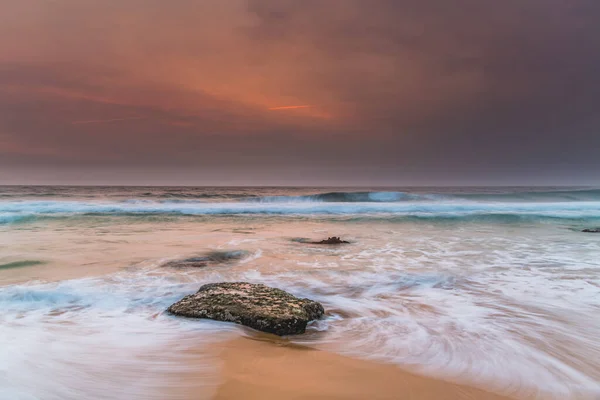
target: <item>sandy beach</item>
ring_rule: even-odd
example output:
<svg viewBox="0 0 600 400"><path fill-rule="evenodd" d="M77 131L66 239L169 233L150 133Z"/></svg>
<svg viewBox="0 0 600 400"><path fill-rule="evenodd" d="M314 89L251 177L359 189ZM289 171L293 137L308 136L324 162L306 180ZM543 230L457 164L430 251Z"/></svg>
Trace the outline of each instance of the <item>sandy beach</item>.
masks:
<svg viewBox="0 0 600 400"><path fill-rule="evenodd" d="M396 366L355 359L309 348L266 339L240 338L224 343L219 349L220 357L223 362L223 383L217 390L214 400L251 399L269 400L280 399L315 399L360 400L367 399L380 400L403 399L436 400L441 399L452 400L469 399L492 400L506 400L512 398L494 394L475 388L417 375L403 370Z"/></svg>

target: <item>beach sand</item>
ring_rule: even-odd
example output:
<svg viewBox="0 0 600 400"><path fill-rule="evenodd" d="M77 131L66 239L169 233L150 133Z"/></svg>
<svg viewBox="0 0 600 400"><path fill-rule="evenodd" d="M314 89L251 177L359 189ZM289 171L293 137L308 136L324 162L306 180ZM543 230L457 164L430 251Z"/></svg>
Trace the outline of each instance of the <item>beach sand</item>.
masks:
<svg viewBox="0 0 600 400"><path fill-rule="evenodd" d="M219 400L258 399L262 400L277 399L345 399L351 400L382 399L456 400L460 399L505 400L510 398L467 386L421 376L403 370L396 366L351 358L323 351L315 350L302 346L278 343L273 341L249 338L239 338L222 344L218 351L223 364L223 383L217 389L214 399Z"/></svg>

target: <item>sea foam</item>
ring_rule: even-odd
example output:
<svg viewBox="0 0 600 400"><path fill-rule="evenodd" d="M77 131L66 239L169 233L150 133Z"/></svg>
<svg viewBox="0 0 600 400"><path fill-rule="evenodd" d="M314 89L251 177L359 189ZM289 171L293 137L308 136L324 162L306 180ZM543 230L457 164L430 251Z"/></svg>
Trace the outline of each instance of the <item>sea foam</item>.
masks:
<svg viewBox="0 0 600 400"><path fill-rule="evenodd" d="M579 219L600 218L600 201L562 202L479 202L459 200L404 202L315 202L311 201L283 202L178 202L137 201L107 202L69 201L36 201L0 202L0 224L25 222L46 217L61 217L95 215L106 216L181 215L197 216L202 215L249 215L330 216L373 216L433 219L488 218L499 221L512 216L519 219L536 218Z"/></svg>

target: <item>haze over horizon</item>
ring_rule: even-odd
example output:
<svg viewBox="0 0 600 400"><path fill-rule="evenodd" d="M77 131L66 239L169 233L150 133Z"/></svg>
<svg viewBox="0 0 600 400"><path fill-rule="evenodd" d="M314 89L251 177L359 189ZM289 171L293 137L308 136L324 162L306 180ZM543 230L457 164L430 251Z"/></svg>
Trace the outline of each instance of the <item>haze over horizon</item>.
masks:
<svg viewBox="0 0 600 400"><path fill-rule="evenodd" d="M195 1L128 0L99 2L88 0L0 0L0 184L237 185L405 186L416 185L600 185L600 108L600 2L593 0L458 0L451 5L444 0L339 0L323 1L263 0Z"/></svg>

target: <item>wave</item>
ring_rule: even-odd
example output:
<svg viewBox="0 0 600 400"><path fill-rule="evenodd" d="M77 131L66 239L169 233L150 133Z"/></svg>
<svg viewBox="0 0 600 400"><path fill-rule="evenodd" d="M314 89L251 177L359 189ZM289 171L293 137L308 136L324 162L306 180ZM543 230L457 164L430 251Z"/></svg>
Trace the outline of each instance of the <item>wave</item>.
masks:
<svg viewBox="0 0 600 400"><path fill-rule="evenodd" d="M488 193L474 193L464 192L460 190L435 193L417 193L397 191L366 191L330 192L296 196L265 196L247 200L263 203L317 202L349 203L358 202L372 202L376 203L395 202L438 201L460 200L465 201L499 201L516 202L523 201L546 202L581 201L600 201L600 189L558 190L532 190L528 191L518 190L505 190L495 193L490 188Z"/></svg>
<svg viewBox="0 0 600 400"><path fill-rule="evenodd" d="M0 199L51 199L55 198L68 199L125 199L130 198L166 200L171 199L189 200L194 199L202 200L207 199L230 200L252 198L258 196L249 189L189 187L129 187L105 186L0 186Z"/></svg>
<svg viewBox="0 0 600 400"><path fill-rule="evenodd" d="M440 187L421 188L415 187L379 189L362 189L327 190L322 188L218 187L103 187L99 186L85 187L45 186L0 186L0 201L17 199L44 200L60 199L67 200L121 200L134 199L156 201L229 201L277 203L282 202L383 202L430 201L456 199L479 201L589 201L600 200L600 188L570 187Z"/></svg>
<svg viewBox="0 0 600 400"><path fill-rule="evenodd" d="M571 201L575 202L586 201L600 201L600 189L581 189L577 190L562 190L540 191L522 191L503 193L475 193L455 195L455 197L465 199L477 201L506 201L517 202L522 201L545 202L562 202Z"/></svg>
<svg viewBox="0 0 600 400"><path fill-rule="evenodd" d="M279 203L302 202L332 202L336 203L343 202L374 202L378 203L387 202L413 201L442 199L443 195L429 194L419 194L403 192L386 191L378 192L367 191L369 192L331 192L298 196L272 196L258 197L252 201L263 203Z"/></svg>
<svg viewBox="0 0 600 400"><path fill-rule="evenodd" d="M39 216L34 213L0 213L0 225L14 224L18 224L23 223L32 222L39 219Z"/></svg>
<svg viewBox="0 0 600 400"><path fill-rule="evenodd" d="M542 219L575 220L600 219L600 202L514 202L494 203L455 201L377 202L332 203L324 202L276 202L272 203L258 202L159 202L153 201L131 202L42 201L0 202L0 224L16 224L47 218L82 217L91 216L108 216L151 217L182 216L268 215L285 216L362 218L366 217L390 220L406 219L449 220L476 220L494 222L505 222Z"/></svg>

